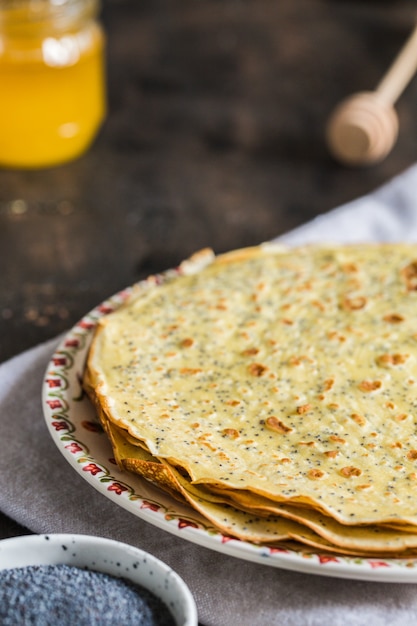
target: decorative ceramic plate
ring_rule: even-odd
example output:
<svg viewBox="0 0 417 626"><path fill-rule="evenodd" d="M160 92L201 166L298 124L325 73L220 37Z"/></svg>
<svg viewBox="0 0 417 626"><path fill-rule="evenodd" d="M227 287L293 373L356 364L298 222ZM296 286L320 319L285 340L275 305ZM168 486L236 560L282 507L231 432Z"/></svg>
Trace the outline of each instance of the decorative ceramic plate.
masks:
<svg viewBox="0 0 417 626"><path fill-rule="evenodd" d="M345 578L391 582L417 582L417 559L387 559L331 556L309 551L299 552L273 547L260 546L222 535L194 510L177 502L148 482L132 474L120 472L113 458L112 449L96 417L89 399L85 396L81 387L81 379L88 350L97 321L120 306L132 292L130 287L100 305L82 319L65 337L53 355L47 369L44 382L42 399L45 419L53 439L64 456L74 469L95 488L114 502L144 520L183 539L223 553L261 564L309 573ZM154 277L135 286L144 289L152 287L179 270L171 270L165 274Z"/></svg>

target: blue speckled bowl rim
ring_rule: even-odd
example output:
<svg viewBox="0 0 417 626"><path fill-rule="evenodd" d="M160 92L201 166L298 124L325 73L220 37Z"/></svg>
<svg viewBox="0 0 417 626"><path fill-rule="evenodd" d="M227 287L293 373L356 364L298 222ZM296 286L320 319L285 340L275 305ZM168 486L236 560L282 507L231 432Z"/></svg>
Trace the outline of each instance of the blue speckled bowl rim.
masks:
<svg viewBox="0 0 417 626"><path fill-rule="evenodd" d="M33 565L51 565L64 564L77 567L83 567L117 576L126 578L145 587L163 599L178 621L178 626L197 626L198 621L196 605L190 590L182 578L171 568L161 560L143 550L122 542L102 537L78 534L62 533L37 535L26 535L0 540L0 570Z"/></svg>

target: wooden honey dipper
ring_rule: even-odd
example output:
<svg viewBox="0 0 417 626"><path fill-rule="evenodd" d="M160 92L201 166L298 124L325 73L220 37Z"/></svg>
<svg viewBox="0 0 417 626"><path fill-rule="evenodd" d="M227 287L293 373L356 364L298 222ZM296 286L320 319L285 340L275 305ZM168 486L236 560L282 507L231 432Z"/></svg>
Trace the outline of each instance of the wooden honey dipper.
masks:
<svg viewBox="0 0 417 626"><path fill-rule="evenodd" d="M338 160L349 165L370 165L382 160L389 153L396 141L399 127L397 114L394 108L395 103L411 79L417 68L417 25L398 55L374 91L364 92L353 95L340 103L336 108L330 118L326 130L326 137L329 149L333 156Z"/></svg>

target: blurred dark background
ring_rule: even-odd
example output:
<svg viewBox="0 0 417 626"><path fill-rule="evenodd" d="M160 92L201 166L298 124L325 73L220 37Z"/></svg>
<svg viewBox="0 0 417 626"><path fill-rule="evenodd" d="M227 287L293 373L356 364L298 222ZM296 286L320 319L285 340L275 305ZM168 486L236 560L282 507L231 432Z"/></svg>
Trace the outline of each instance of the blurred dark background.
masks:
<svg viewBox="0 0 417 626"><path fill-rule="evenodd" d="M277 236L334 207L372 190L417 161L417 80L411 83L397 104L401 133L392 153L378 166L351 170L331 160L324 141L324 126L335 104L351 93L374 88L415 26L416 8L414 1L281 0L104 0L102 18L107 34L108 117L91 149L77 161L55 168L36 171L0 170L0 362L61 332L106 297L145 276L174 265L195 250L209 245L217 252L258 243Z"/></svg>

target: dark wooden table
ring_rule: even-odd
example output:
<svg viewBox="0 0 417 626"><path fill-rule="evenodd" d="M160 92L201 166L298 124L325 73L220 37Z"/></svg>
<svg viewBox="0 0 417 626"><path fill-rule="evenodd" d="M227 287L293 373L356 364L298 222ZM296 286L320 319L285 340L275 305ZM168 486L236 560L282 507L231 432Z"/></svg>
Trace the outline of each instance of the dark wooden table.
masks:
<svg viewBox="0 0 417 626"><path fill-rule="evenodd" d="M148 274L174 265L195 250L209 245L217 252L266 241L340 204L368 192L417 161L417 80L412 82L399 101L400 137L393 151L383 163L367 169L348 169L331 160L324 141L324 128L330 112L339 100L354 92L374 88L414 27L415 1L268 0L105 0L102 17L108 34L108 117L94 145L82 158L65 166L39 171L0 171L0 362L65 330L98 302ZM0 514L0 538L28 532Z"/></svg>

